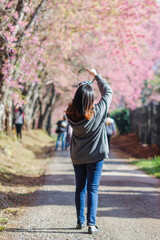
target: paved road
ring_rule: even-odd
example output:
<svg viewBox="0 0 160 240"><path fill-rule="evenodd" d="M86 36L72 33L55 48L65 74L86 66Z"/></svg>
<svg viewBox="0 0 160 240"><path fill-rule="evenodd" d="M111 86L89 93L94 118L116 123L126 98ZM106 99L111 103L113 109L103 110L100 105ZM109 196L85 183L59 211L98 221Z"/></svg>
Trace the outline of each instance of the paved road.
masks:
<svg viewBox="0 0 160 240"><path fill-rule="evenodd" d="M104 161L103 173L99 190L99 206L97 216L97 224L101 230L100 234L96 235L91 235L87 234L87 227L83 230L75 230L76 220L74 201L74 174L73 169L68 152L58 152L49 165L46 171L45 182L43 186L32 196L31 203L26 206L22 215L15 221L9 225L7 231L0 235L0 240L71 240L88 240L93 239L98 240L102 239L107 240L160 240L160 180L148 176L127 163L128 156L116 148L112 148L112 152L109 159Z"/></svg>

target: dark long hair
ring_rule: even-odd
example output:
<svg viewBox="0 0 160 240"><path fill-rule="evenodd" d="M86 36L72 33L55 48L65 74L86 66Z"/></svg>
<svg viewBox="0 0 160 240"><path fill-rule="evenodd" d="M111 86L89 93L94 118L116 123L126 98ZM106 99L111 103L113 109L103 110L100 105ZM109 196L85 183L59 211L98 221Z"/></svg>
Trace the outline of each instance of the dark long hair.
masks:
<svg viewBox="0 0 160 240"><path fill-rule="evenodd" d="M19 107L18 110L20 113L21 114L23 114L23 110L22 107Z"/></svg>
<svg viewBox="0 0 160 240"><path fill-rule="evenodd" d="M78 121L85 118L89 120L89 119L93 117L94 113L93 109L94 97L94 92L92 87L90 84L86 84L81 86L77 89L77 90L75 94L74 99L73 98L72 103L70 103L66 111L66 114L70 116L72 120Z"/></svg>

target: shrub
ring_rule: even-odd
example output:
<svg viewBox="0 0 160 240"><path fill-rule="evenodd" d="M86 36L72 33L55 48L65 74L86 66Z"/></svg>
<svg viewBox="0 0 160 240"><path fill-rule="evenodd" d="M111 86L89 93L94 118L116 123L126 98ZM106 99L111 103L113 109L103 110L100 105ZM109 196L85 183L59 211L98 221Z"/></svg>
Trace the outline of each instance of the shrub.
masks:
<svg viewBox="0 0 160 240"><path fill-rule="evenodd" d="M120 135L126 134L130 132L130 110L125 108L121 108L111 112L110 115L115 121L117 127Z"/></svg>

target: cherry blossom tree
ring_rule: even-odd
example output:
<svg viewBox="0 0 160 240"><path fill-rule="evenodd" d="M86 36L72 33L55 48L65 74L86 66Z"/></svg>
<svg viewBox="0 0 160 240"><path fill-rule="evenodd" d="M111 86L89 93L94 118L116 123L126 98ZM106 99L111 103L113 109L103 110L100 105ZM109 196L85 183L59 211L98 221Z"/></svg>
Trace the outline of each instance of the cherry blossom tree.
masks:
<svg viewBox="0 0 160 240"><path fill-rule="evenodd" d="M154 78L154 67L160 56L160 45L159 40L160 28L159 24L160 18L159 6L155 0L137 0L133 1L125 0L120 1L116 0L101 1L97 0L86 1L62 0L0 0L0 65L1 69L0 82L0 130L5 117L6 109L8 112L8 120L10 127L12 121L11 116L12 102L16 103L21 102L25 107L29 124L32 125L32 120L36 121L36 126L40 127L44 125L42 122L39 126L39 120L45 113L45 109L52 98L50 109L53 110L56 100L59 95L58 111L57 108L54 115L63 114L66 104L72 97L75 90L72 86L76 84L76 74L80 67L85 66L95 67L104 77L109 77L114 93L112 108L123 105L130 108L134 108L141 105L141 94L146 82ZM45 106L43 112L39 113L41 108L38 104L42 103L45 96L48 83L50 83L54 90L50 100L44 100ZM32 106L27 103L33 102Z"/></svg>

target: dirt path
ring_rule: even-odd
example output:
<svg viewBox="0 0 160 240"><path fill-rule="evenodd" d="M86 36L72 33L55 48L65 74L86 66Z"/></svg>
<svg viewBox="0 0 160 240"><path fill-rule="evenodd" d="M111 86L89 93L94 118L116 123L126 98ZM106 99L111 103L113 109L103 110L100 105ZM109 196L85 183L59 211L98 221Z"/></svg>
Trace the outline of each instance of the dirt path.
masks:
<svg viewBox="0 0 160 240"><path fill-rule="evenodd" d="M97 216L97 224L101 230L100 235L87 235L87 227L83 230L75 230L76 220L74 200L74 174L73 169L68 152L57 152L57 154L47 168L44 185L37 192L32 195L31 203L26 206L22 215L9 225L6 231L0 234L0 240L63 240L78 239L85 240L89 239L120 240L160 240L160 180L148 176L127 163L128 156L116 148L112 148L110 159L104 161L103 173L99 190L99 206Z"/></svg>

